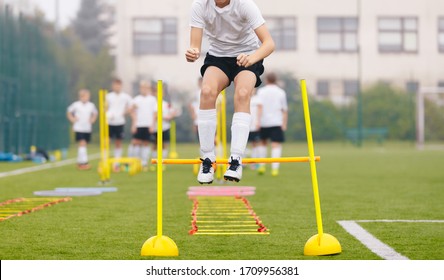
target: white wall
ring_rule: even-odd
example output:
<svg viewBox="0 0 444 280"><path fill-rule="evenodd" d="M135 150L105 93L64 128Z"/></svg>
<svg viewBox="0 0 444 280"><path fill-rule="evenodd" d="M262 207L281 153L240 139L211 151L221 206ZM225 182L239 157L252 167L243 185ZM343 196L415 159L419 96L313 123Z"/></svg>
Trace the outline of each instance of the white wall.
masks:
<svg viewBox="0 0 444 280"><path fill-rule="evenodd" d="M382 80L403 87L408 80L418 80L422 86L436 86L439 80L444 80L444 53L437 53L437 16L444 16L444 0L361 0L360 38L362 63L361 69L364 86ZM202 60L192 64L185 62L184 53L189 43L189 12L192 0L165 0L161 1L127 0L117 0L117 73L124 81L126 90L130 91L132 82L140 75L153 79L162 79L168 82L171 87L192 92L196 89L196 84ZM332 98L342 98L341 80L358 78L358 53L319 53L317 46L317 16L357 16L358 0L303 0L283 1L255 0L265 16L274 16L291 15L297 17L297 50L289 52L276 52L264 61L266 69L293 73L296 78L306 78L311 93L315 91L317 79L325 79L337 82L332 84L337 90L332 92ZM170 16L178 17L178 55L168 55L132 56L132 18L143 16L157 17ZM378 31L377 20L378 16L417 16L419 25L418 34L419 42L418 53L412 54L401 53L395 54L378 53Z"/></svg>

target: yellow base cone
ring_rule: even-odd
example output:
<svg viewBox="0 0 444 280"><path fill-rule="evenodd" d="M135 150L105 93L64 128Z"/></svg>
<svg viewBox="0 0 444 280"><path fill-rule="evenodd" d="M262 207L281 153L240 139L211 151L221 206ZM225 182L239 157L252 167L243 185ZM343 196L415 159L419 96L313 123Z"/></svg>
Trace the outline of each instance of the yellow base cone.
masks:
<svg viewBox="0 0 444 280"><path fill-rule="evenodd" d="M174 241L170 238L166 236L154 236L145 241L145 242L142 247L141 252L141 256L178 256L179 254L178 248Z"/></svg>
<svg viewBox="0 0 444 280"><path fill-rule="evenodd" d="M317 234L311 237L306 243L304 249L304 255L309 256L318 256L338 254L342 252L341 246L338 240L333 236L329 234L323 233L319 241L319 235Z"/></svg>

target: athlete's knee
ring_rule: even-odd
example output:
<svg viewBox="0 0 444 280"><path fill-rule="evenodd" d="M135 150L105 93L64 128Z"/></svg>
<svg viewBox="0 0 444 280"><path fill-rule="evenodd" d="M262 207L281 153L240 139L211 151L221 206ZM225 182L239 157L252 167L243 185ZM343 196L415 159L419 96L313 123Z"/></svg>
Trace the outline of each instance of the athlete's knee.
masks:
<svg viewBox="0 0 444 280"><path fill-rule="evenodd" d="M202 85L201 94L201 102L208 103L215 102L215 101L217 97L217 89L210 87L212 86L206 85Z"/></svg>
<svg viewBox="0 0 444 280"><path fill-rule="evenodd" d="M237 101L242 103L244 102L248 102L248 100L250 100L251 95L251 91L249 88L245 87L241 87L236 90L236 92L235 97Z"/></svg>

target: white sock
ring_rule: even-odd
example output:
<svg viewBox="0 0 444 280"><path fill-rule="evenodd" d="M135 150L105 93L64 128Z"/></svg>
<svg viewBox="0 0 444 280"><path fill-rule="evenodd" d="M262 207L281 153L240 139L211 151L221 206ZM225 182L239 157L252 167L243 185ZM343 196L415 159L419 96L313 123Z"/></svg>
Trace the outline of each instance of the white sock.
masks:
<svg viewBox="0 0 444 280"><path fill-rule="evenodd" d="M281 157L282 153L282 147L280 146L278 147L272 148L271 152L271 156L272 158L276 158ZM272 163L272 169L278 169L279 167L279 163Z"/></svg>
<svg viewBox="0 0 444 280"><path fill-rule="evenodd" d="M121 158L122 154L122 148L115 148L114 151L114 157L117 158Z"/></svg>
<svg viewBox="0 0 444 280"><path fill-rule="evenodd" d="M163 153L161 154L163 154L163 158L166 158L164 159L168 158L168 149L163 149Z"/></svg>
<svg viewBox="0 0 444 280"><path fill-rule="evenodd" d="M131 143L128 147L128 152L127 150L128 157L133 157L135 156L134 151L135 146L132 144Z"/></svg>
<svg viewBox="0 0 444 280"><path fill-rule="evenodd" d="M78 153L77 162L80 164L84 164L88 162L87 149L85 146L81 146L79 147L78 148Z"/></svg>
<svg viewBox="0 0 444 280"><path fill-rule="evenodd" d="M141 149L142 149L140 145L137 145L133 146L133 152L131 157L141 158Z"/></svg>
<svg viewBox="0 0 444 280"><path fill-rule="evenodd" d="M252 158L256 158L260 157L259 154L259 146L254 147L252 149L251 156Z"/></svg>
<svg viewBox="0 0 444 280"><path fill-rule="evenodd" d="M267 146L261 145L257 147L257 156L260 158L266 158L267 156ZM265 166L265 164L264 163L260 163L259 166Z"/></svg>
<svg viewBox="0 0 444 280"><path fill-rule="evenodd" d="M251 115L248 113L240 112L236 112L238 113L234 113L232 122L231 131L231 156L234 158L242 158L244 155L248 139L249 131L250 131Z"/></svg>
<svg viewBox="0 0 444 280"><path fill-rule="evenodd" d="M209 158L213 163L216 159L214 145L214 141L216 130L217 120L216 109L211 109L207 110L198 110L198 130L200 146L200 150L202 158Z"/></svg>
<svg viewBox="0 0 444 280"><path fill-rule="evenodd" d="M146 166L150 157L151 150L150 146L142 146L141 151L141 157L142 165Z"/></svg>

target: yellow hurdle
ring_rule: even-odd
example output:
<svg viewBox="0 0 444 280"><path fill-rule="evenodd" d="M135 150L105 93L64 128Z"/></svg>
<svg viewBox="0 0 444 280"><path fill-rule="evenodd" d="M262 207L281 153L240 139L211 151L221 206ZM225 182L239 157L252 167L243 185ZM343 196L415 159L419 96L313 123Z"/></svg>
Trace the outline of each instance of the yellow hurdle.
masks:
<svg viewBox="0 0 444 280"><path fill-rule="evenodd" d="M266 163L271 163L275 162L282 163L306 162L310 162L310 157L281 157L279 158L245 158L241 160L243 164ZM163 159L162 163L165 164L200 164L202 160L198 159ZM217 159L216 162L218 164L228 164L228 159ZM315 161L320 161L320 156L314 156ZM152 163L156 163L159 161L156 159L152 159Z"/></svg>

